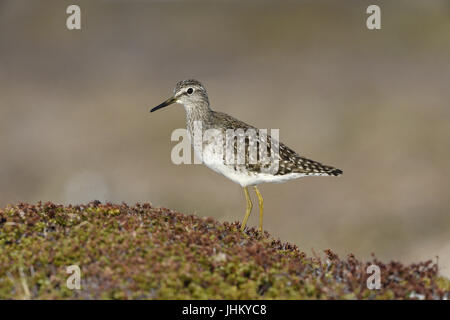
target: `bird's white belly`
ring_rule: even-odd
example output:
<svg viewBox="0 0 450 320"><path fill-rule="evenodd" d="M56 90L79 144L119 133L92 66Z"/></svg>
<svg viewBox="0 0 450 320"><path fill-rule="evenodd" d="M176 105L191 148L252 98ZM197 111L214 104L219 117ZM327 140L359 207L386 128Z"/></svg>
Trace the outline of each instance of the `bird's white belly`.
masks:
<svg viewBox="0 0 450 320"><path fill-rule="evenodd" d="M244 165L232 165L226 164L222 153L218 152L216 146L213 144L208 144L203 146L202 157L203 164L209 168L221 174L236 183L241 185L243 187L248 186L252 186L263 183L270 182L280 183L286 181L298 178L305 176L305 174L297 173L292 173L284 175L274 175L267 173L263 173L248 171ZM199 157L199 153L194 147L194 151Z"/></svg>
<svg viewBox="0 0 450 320"><path fill-rule="evenodd" d="M321 173L311 173L307 174L299 173L292 173L281 175L277 175L261 172L253 172L249 170L243 165L232 165L225 163L223 152L225 152L222 141L213 136L205 141L203 141L201 149L193 145L194 152L198 159L202 159L202 163L211 169L221 174L236 183L241 185L242 187L258 185L258 184L270 182L279 183L306 176L322 176L327 174ZM192 144L193 139L190 135Z"/></svg>

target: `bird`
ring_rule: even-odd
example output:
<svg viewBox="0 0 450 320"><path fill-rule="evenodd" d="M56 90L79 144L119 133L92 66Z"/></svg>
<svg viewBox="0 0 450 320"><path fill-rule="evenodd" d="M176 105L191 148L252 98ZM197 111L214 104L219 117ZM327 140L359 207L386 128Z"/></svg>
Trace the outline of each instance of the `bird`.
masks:
<svg viewBox="0 0 450 320"><path fill-rule="evenodd" d="M186 126L194 152L204 165L242 186L246 200L246 211L240 229L244 231L253 206L249 192L249 187L253 187L258 198L259 210L259 222L258 231L263 232L264 201L257 185L268 182L278 183L307 176L338 176L342 174L342 170L305 158L270 135L255 127L222 112L214 111L211 107L206 89L198 80L188 79L177 83L173 92L173 96L150 110L151 113L175 103L183 105L186 113ZM239 132L239 134L228 136L229 132ZM214 132L210 136L206 137L206 132ZM200 134L201 142L196 138L196 134ZM238 145L239 141L244 142L244 147ZM253 152L256 148L260 148L259 152ZM253 133L246 136L245 132ZM228 152L221 152L224 148ZM268 157L273 161L266 161Z"/></svg>

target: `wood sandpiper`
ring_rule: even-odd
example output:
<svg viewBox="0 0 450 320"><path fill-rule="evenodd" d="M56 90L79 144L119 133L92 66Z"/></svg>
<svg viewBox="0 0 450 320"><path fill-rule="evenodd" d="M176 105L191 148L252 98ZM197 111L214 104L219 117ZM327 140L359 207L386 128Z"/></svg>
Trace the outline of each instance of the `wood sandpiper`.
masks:
<svg viewBox="0 0 450 320"><path fill-rule="evenodd" d="M245 161L241 164L237 162L229 163L222 154L214 151L224 147L225 143L223 139L204 139L201 143L202 149L194 147L194 151L206 166L242 186L247 202L246 212L240 230L244 230L253 206L249 194L248 187L252 185L259 200L259 231L263 231L263 198L257 187L258 184L266 182L282 182L306 176L337 176L344 173L340 170L303 157L280 142L271 139L270 135L264 136L259 132L258 137L270 138L267 147L269 153L276 145L277 152L275 156L277 163L276 170L269 173L263 168L267 168L267 163L262 164L262 157L257 155L254 162L250 160L249 151L252 142L249 137L245 137L244 157ZM197 80L190 79L178 82L174 90L174 95L149 111L153 112L174 103L182 104L186 110L187 129L193 145L194 139L195 124L200 122L202 133L210 129L215 130L225 136L229 130L238 130L245 131L258 129L224 113L211 110L207 93L203 85ZM232 149L236 153L238 148L237 143L233 142ZM262 146L261 140L257 140L256 146Z"/></svg>

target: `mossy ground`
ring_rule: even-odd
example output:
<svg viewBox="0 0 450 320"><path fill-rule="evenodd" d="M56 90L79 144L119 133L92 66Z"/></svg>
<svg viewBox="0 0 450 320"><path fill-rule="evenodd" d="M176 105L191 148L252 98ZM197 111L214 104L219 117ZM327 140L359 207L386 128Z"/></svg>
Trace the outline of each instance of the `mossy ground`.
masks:
<svg viewBox="0 0 450 320"><path fill-rule="evenodd" d="M0 299L212 299L402 299L413 298L440 299L449 297L450 281L438 276L437 266L430 261L406 266L396 262L385 263L375 260L360 263L352 254L342 260L328 249L325 258L307 257L297 246L274 239L267 233L262 234L251 228L241 233L239 223L220 223L210 218L202 218L192 215L185 215L163 208L154 208L150 204L116 205L93 202L86 205L66 207L49 203L33 205L21 204L0 210ZM378 290L369 290L366 285L367 275L366 268L373 263L380 267L382 288ZM66 266L77 265L81 268L81 290L69 290L66 285L67 277Z"/></svg>

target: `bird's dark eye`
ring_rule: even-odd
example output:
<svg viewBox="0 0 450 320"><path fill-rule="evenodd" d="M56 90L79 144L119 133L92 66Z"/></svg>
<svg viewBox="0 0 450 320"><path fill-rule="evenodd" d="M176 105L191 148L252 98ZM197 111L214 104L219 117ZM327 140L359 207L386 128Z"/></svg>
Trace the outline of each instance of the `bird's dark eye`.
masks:
<svg viewBox="0 0 450 320"><path fill-rule="evenodd" d="M187 91L188 94L192 94L193 93L193 89L191 88L190 87Z"/></svg>

